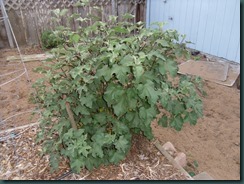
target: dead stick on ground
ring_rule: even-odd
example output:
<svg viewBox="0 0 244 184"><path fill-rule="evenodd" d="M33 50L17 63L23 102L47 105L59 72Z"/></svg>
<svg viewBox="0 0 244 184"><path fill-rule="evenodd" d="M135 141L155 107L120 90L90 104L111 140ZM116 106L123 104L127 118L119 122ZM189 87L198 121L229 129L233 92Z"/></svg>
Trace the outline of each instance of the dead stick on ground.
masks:
<svg viewBox="0 0 244 184"><path fill-rule="evenodd" d="M1 131L0 130L0 134L10 132L15 130L22 129L27 127L34 126L39 124L39 122L34 123L30 124L29 124L17 127L5 130Z"/></svg>
<svg viewBox="0 0 244 184"><path fill-rule="evenodd" d="M157 148L174 166L178 169L179 169L180 172L186 176L187 180L195 180L181 167L183 166L180 166L168 152L162 147L158 141L157 139L154 144Z"/></svg>
<svg viewBox="0 0 244 184"><path fill-rule="evenodd" d="M72 128L76 130L77 130L77 126L74 119L73 112L71 111L70 104L71 103L67 102L65 103L66 109L66 110L68 114L71 124ZM66 99L66 98L65 94L63 98Z"/></svg>

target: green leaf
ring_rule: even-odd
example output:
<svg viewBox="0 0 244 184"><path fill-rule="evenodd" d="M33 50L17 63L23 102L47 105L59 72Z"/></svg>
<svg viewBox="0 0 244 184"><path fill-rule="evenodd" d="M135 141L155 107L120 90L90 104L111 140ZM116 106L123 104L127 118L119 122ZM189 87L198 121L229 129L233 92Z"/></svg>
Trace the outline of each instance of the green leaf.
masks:
<svg viewBox="0 0 244 184"><path fill-rule="evenodd" d="M61 157L57 154L55 154L51 153L50 156L50 164L52 168L52 171L57 170L59 166L60 158Z"/></svg>
<svg viewBox="0 0 244 184"><path fill-rule="evenodd" d="M159 40L157 40L156 43L158 43L163 47L169 47L170 46L168 42L169 41L167 41L163 39Z"/></svg>
<svg viewBox="0 0 244 184"><path fill-rule="evenodd" d="M163 117L159 119L158 124L163 127L168 127L168 120L167 116L163 116Z"/></svg>
<svg viewBox="0 0 244 184"><path fill-rule="evenodd" d="M117 79L123 84L125 83L127 77L127 73L131 72L130 71L129 67L117 65L118 64L114 64L112 68L111 74L116 74Z"/></svg>
<svg viewBox="0 0 244 184"><path fill-rule="evenodd" d="M127 112L126 114L126 118L129 122L128 126L131 128L140 127L139 125L141 124L141 119L139 117L138 113L134 112Z"/></svg>
<svg viewBox="0 0 244 184"><path fill-rule="evenodd" d="M112 144L114 142L115 138L116 135L113 135L102 133L101 130L98 130L92 137L92 139L95 143L101 145L99 146L103 146L105 144Z"/></svg>
<svg viewBox="0 0 244 184"><path fill-rule="evenodd" d="M167 92L163 92L162 95L161 97L160 95L160 101L162 105L162 106L166 108L170 102L170 104L171 104L170 100L171 102L171 97L170 96Z"/></svg>
<svg viewBox="0 0 244 184"><path fill-rule="evenodd" d="M116 135L114 134L110 135L112 134L105 134L104 139L104 143L107 144L112 144L114 142Z"/></svg>
<svg viewBox="0 0 244 184"><path fill-rule="evenodd" d="M152 140L153 138L153 136L151 126L148 126L143 128L143 134L148 138L146 139Z"/></svg>
<svg viewBox="0 0 244 184"><path fill-rule="evenodd" d="M105 64L102 68L97 70L97 76L99 77L103 76L106 81L109 81L110 80L112 76L111 69L106 65Z"/></svg>
<svg viewBox="0 0 244 184"><path fill-rule="evenodd" d="M177 100L173 100L173 104L172 113L175 115L181 114L185 111L184 104L181 102Z"/></svg>
<svg viewBox="0 0 244 184"><path fill-rule="evenodd" d="M131 122L135 116L135 112L127 112L125 117L127 120L127 121Z"/></svg>
<svg viewBox="0 0 244 184"><path fill-rule="evenodd" d="M81 75L83 72L83 68L79 66L74 68L70 71L70 75L75 79L76 79L76 77Z"/></svg>
<svg viewBox="0 0 244 184"><path fill-rule="evenodd" d="M124 152L119 151L115 151L117 152L113 152L115 153L111 156L110 157L109 161L112 163L117 164L123 159L125 158L125 156Z"/></svg>
<svg viewBox="0 0 244 184"><path fill-rule="evenodd" d="M76 21L85 22L86 22L90 19L86 18L84 18L80 17L76 19Z"/></svg>
<svg viewBox="0 0 244 184"><path fill-rule="evenodd" d="M103 125L107 123L107 114L103 112L101 112L99 113L94 115L94 120L98 122L99 122L100 125Z"/></svg>
<svg viewBox="0 0 244 184"><path fill-rule="evenodd" d="M175 130L180 131L182 128L183 124L183 120L181 116L179 115L173 118L172 119L170 123L170 126L174 128Z"/></svg>
<svg viewBox="0 0 244 184"><path fill-rule="evenodd" d="M175 77L177 75L178 69L177 63L174 61L169 59L165 61L159 63L159 72L163 75L165 75L168 71L169 73L172 77Z"/></svg>
<svg viewBox="0 0 244 184"><path fill-rule="evenodd" d="M148 103L152 105L153 105L157 102L159 94L159 92L154 89L154 83L152 81L148 80L147 81L145 85L141 84L139 84L137 88L138 90L139 96L143 99L148 98Z"/></svg>
<svg viewBox="0 0 244 184"><path fill-rule="evenodd" d="M198 117L196 113L193 111L191 112L186 112L186 114L184 118L185 123L186 122L188 122L192 125L195 125L197 122Z"/></svg>
<svg viewBox="0 0 244 184"><path fill-rule="evenodd" d="M92 147L91 152L93 157L96 158L98 156L101 158L105 157L104 156L103 150L101 145L96 143L97 142L95 142Z"/></svg>
<svg viewBox="0 0 244 184"><path fill-rule="evenodd" d="M187 99L186 102L186 107L190 109L193 109L197 115L198 117L202 117L203 114L202 109L203 109L202 105L202 101L200 99L194 98L192 95L192 98Z"/></svg>
<svg viewBox="0 0 244 184"><path fill-rule="evenodd" d="M72 170L76 173L80 173L82 167L84 167L84 163L83 159L79 158L76 159L71 161L73 162L70 163L70 165Z"/></svg>
<svg viewBox="0 0 244 184"><path fill-rule="evenodd" d="M77 115L78 117L79 114L84 115L90 115L89 109L87 107L83 106L80 104L78 106L72 109L76 116Z"/></svg>
<svg viewBox="0 0 244 184"><path fill-rule="evenodd" d="M88 96L80 97L81 106L82 105L84 105L89 108L92 108L93 100L94 102L95 98L93 95L86 95Z"/></svg>
<svg viewBox="0 0 244 184"><path fill-rule="evenodd" d="M110 107L110 105L115 103L118 99L121 99L121 96L124 95L124 91L122 87L122 86L119 85L117 86L113 84L110 84L107 88L104 94L104 98L108 104Z"/></svg>
<svg viewBox="0 0 244 184"><path fill-rule="evenodd" d="M118 103L114 105L113 106L114 112L117 116L121 116L127 112L127 104L126 100L125 100L122 98L120 98Z"/></svg>
<svg viewBox="0 0 244 184"><path fill-rule="evenodd" d="M127 106L129 109L130 110L134 110L137 106L137 97L138 99L137 95L137 91L135 89L131 88L129 88L128 90L127 88L126 94L126 98L124 100L128 103Z"/></svg>
<svg viewBox="0 0 244 184"><path fill-rule="evenodd" d="M152 52L148 53L147 57L150 61L154 55L156 58L163 60L161 61L165 61L166 60L164 55L159 52L161 51L150 51Z"/></svg>
<svg viewBox="0 0 244 184"><path fill-rule="evenodd" d="M145 107L141 107L139 110L139 115L141 119L148 121L151 121L154 117L155 119L156 114L157 114L156 110L154 106L151 107L147 109Z"/></svg>
<svg viewBox="0 0 244 184"><path fill-rule="evenodd" d="M124 66L134 66L135 65L134 62L134 58L130 55L126 55L120 62L121 65Z"/></svg>
<svg viewBox="0 0 244 184"><path fill-rule="evenodd" d="M128 33L128 30L125 28L120 26L116 26L115 28L114 26L114 30L118 33Z"/></svg>
<svg viewBox="0 0 244 184"><path fill-rule="evenodd" d="M194 172L190 171L189 174L191 177L195 176L196 174Z"/></svg>
<svg viewBox="0 0 244 184"><path fill-rule="evenodd" d="M71 42L78 43L80 39L80 36L77 34L73 34L73 36L72 34L70 38Z"/></svg>
<svg viewBox="0 0 244 184"><path fill-rule="evenodd" d="M63 139L64 141L68 140L73 137L74 133L74 129L69 129L69 131L63 135Z"/></svg>
<svg viewBox="0 0 244 184"><path fill-rule="evenodd" d="M88 153L89 155L89 149L90 151L91 147L83 143L84 144L80 145L79 146L78 154L82 154L83 156L87 157Z"/></svg>
<svg viewBox="0 0 244 184"><path fill-rule="evenodd" d="M134 75L137 80L140 79L141 75L142 76L144 72L143 66L139 65L140 66L136 66L132 69L134 69Z"/></svg>
<svg viewBox="0 0 244 184"><path fill-rule="evenodd" d="M67 15L68 9L62 9L59 14L60 16L64 16L66 13Z"/></svg>
<svg viewBox="0 0 244 184"><path fill-rule="evenodd" d="M123 135L124 134L129 134L129 129L127 125L123 122L120 122L116 121L114 122L113 123L113 131L117 134Z"/></svg>
<svg viewBox="0 0 244 184"><path fill-rule="evenodd" d="M193 163L195 168L198 168L199 165L197 161L195 159Z"/></svg>
<svg viewBox="0 0 244 184"><path fill-rule="evenodd" d="M118 17L113 15L109 15L109 21L113 22L117 22L116 21Z"/></svg>
<svg viewBox="0 0 244 184"><path fill-rule="evenodd" d="M98 157L97 159L94 159L93 157L89 157L84 160L85 164L85 166L89 171L93 169L97 164L99 164L98 160L99 161Z"/></svg>
<svg viewBox="0 0 244 184"><path fill-rule="evenodd" d="M126 13L122 16L124 20L125 19L131 19L135 17L134 15L127 13Z"/></svg>
<svg viewBox="0 0 244 184"><path fill-rule="evenodd" d="M118 140L118 142L117 140L114 144L117 150L121 151L125 153L126 151L127 149L128 151L129 143L126 138L122 135L121 135Z"/></svg>

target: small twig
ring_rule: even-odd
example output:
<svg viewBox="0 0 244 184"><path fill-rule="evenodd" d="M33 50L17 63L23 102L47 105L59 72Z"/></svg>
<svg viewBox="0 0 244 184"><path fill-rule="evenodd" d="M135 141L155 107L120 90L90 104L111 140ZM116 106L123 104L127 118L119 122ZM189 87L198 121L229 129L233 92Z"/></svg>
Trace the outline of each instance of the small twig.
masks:
<svg viewBox="0 0 244 184"><path fill-rule="evenodd" d="M15 130L22 129L27 127L34 126L39 124L39 122L35 122L37 123L28 124L26 125L13 128L1 131L0 130L0 134L10 132Z"/></svg>
<svg viewBox="0 0 244 184"><path fill-rule="evenodd" d="M155 168L159 165L160 161L158 160L156 164L152 167L150 168Z"/></svg>
<svg viewBox="0 0 244 184"><path fill-rule="evenodd" d="M168 180L177 175L177 173L175 173L170 176L165 178L165 180Z"/></svg>
<svg viewBox="0 0 244 184"><path fill-rule="evenodd" d="M92 173L90 173L81 178L78 180L83 180L88 176Z"/></svg>

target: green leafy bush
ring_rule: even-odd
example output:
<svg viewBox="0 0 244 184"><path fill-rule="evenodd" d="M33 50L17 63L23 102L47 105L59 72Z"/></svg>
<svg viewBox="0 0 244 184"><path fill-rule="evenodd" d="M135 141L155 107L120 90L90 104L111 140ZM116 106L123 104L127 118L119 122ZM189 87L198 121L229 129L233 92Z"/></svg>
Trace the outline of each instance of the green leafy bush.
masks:
<svg viewBox="0 0 244 184"><path fill-rule="evenodd" d="M50 165L57 170L61 156L69 157L71 169L77 172L84 167L92 169L103 164L117 164L125 157L130 148L132 133L143 133L149 140L153 138L151 123L159 113L158 104L167 112L158 123L164 127L172 127L179 131L186 121L194 125L202 114L202 103L196 91L193 83L185 78L181 79L177 85L172 85L172 78L176 77L178 69L176 61L177 57L189 55L181 38L185 39L175 30L162 31L161 26L157 29L150 30L145 28L142 22L134 24L125 21L132 16L124 15L124 22L117 22L115 17L111 15L108 22L97 21L86 27L81 27L75 32L67 28L60 26L58 30L62 38L66 38L65 43L57 48L52 49L53 58L46 60L43 67L36 69L47 76L33 84L37 92L36 99L43 109L42 115L41 130L38 135L38 141L43 141L43 149L44 153L50 154ZM78 18L77 21L87 21L89 18Z"/></svg>
<svg viewBox="0 0 244 184"><path fill-rule="evenodd" d="M57 46L64 43L64 39L55 34L53 31L52 31L49 30L45 31L42 33L41 38L42 46L47 49L48 49L59 47Z"/></svg>

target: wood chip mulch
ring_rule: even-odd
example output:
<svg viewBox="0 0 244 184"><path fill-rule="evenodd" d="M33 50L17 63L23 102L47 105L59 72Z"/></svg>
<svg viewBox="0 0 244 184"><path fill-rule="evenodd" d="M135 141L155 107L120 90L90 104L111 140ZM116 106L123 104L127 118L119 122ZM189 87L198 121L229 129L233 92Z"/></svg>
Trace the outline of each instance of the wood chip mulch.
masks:
<svg viewBox="0 0 244 184"><path fill-rule="evenodd" d="M102 166L97 169L90 171L83 169L78 175L68 171L70 171L69 165L67 159L62 159L59 170L52 173L50 172L49 159L48 155L41 156L42 145L35 143L36 134L40 128L36 125L25 128L11 131L0 134L0 179L5 180L186 180L186 177L183 175L175 168L168 161L157 149L153 144L140 135L135 136L133 139L132 147L125 160L121 161L119 165Z"/></svg>

